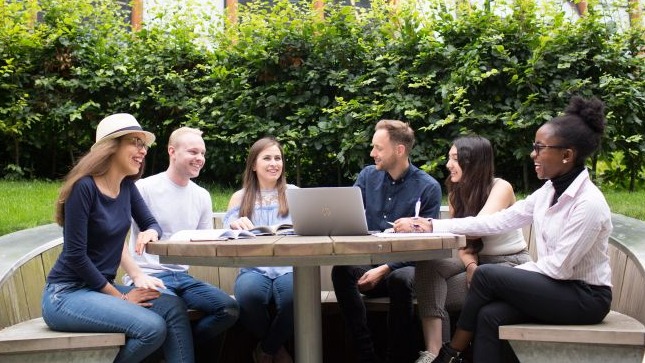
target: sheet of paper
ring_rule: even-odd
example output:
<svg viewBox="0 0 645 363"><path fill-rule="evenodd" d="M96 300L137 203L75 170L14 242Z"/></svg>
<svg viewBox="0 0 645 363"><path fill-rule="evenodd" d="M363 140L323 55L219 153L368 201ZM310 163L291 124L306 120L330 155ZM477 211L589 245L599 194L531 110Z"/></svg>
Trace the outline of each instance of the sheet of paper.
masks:
<svg viewBox="0 0 645 363"><path fill-rule="evenodd" d="M382 232L372 234L377 237L391 238L412 237L429 237L427 238L436 237L453 237L457 235L450 233L426 233L422 232L410 233L405 233L383 232Z"/></svg>

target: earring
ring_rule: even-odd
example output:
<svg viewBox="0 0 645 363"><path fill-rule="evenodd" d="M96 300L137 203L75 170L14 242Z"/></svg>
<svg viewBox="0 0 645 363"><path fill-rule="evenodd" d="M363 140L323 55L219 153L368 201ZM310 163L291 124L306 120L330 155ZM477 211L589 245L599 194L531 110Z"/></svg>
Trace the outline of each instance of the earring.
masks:
<svg viewBox="0 0 645 363"><path fill-rule="evenodd" d="M566 158L564 161L563 159L563 163L567 163L567 162Z"/></svg>

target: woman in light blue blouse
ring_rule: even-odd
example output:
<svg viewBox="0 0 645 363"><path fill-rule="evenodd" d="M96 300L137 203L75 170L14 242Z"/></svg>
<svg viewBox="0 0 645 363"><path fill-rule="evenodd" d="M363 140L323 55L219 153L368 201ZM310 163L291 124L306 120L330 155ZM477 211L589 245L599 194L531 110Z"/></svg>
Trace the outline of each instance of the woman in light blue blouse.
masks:
<svg viewBox="0 0 645 363"><path fill-rule="evenodd" d="M291 337L293 333L293 267L254 267L241 269L235 283L234 294L240 306L240 322L260 340L253 354L253 358L256 363L289 363L293 361L284 345ZM253 144L247 157L243 180L243 188L233 194L229 202L228 210L224 218L224 225L234 229L251 229L255 226L291 223L285 193L287 188L296 187L287 184L283 169L283 151L279 143L274 138L262 138ZM271 314L269 307L271 303L275 304L275 317Z"/></svg>

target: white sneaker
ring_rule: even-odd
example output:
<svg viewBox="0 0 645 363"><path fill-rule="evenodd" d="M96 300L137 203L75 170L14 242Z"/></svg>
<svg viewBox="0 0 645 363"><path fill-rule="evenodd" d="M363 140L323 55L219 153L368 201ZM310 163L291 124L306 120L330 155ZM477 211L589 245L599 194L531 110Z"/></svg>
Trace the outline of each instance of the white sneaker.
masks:
<svg viewBox="0 0 645 363"><path fill-rule="evenodd" d="M414 362L417 363L432 363L436 357L436 355L430 352L426 351L420 351L419 354L420 355L418 359Z"/></svg>

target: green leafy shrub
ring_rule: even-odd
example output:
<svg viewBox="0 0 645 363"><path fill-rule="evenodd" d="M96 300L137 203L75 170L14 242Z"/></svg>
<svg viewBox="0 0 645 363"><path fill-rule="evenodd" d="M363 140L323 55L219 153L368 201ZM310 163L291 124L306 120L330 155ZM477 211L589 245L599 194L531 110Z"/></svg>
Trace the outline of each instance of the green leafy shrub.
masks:
<svg viewBox="0 0 645 363"><path fill-rule="evenodd" d="M395 7L382 0L373 1L370 9L327 4L322 14L304 2L278 1L269 6L260 2L240 6L238 22L229 25L223 17L201 17L180 9L157 13L155 20L136 33L130 30L126 14L111 1L46 0L8 3L1 7L0 55L0 166L6 171L27 170L36 177L55 178L65 174L75 159L92 145L94 128L103 116L115 112L129 112L158 136L158 146L148 151L148 174L166 168L165 142L172 129L185 124L204 129L208 148L208 161L203 180L236 187L250 143L263 136L274 135L286 146L289 181L302 185L338 185L351 183L357 172L370 161L369 152L374 123L383 118L406 120L416 129L417 142L411 161L443 180L445 156L451 140L462 133L478 133L491 139L496 148L498 174L526 191L536 183L528 156L536 128L563 109L572 95L597 96L607 103L609 127L602 149L590 165L604 184L630 189L640 187L638 180L643 178L645 93L642 31L619 31L591 8L590 14L575 22L565 18L554 2L540 8L532 0L516 0L503 12L488 8L446 9L442 1L429 0L421 10L411 1ZM184 2L185 10L198 3L193 0Z"/></svg>

